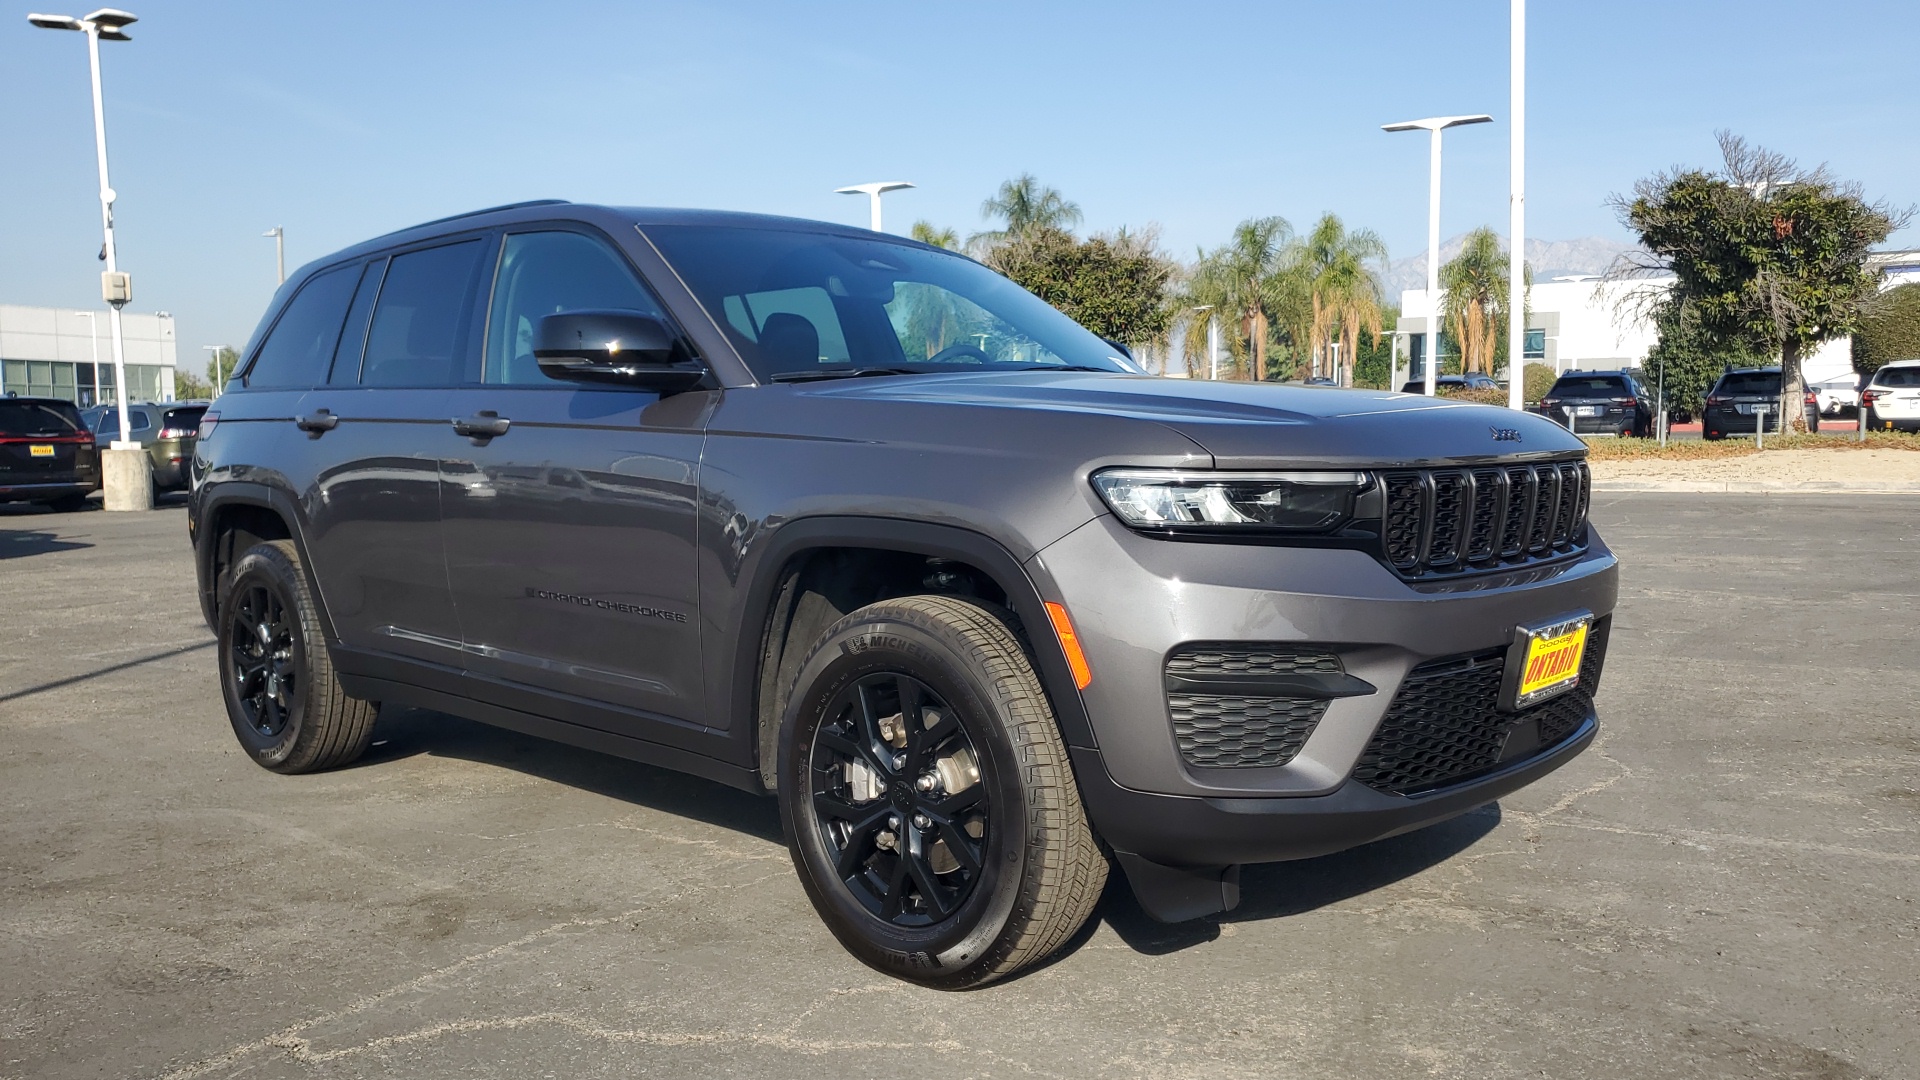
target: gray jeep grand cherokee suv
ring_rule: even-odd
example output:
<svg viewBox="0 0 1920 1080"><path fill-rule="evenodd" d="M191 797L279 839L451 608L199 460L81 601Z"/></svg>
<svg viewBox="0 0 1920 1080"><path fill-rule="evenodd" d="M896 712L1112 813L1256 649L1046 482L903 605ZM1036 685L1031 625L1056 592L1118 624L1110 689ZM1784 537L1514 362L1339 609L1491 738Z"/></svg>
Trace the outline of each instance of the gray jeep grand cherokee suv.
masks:
<svg viewBox="0 0 1920 1080"><path fill-rule="evenodd" d="M1164 379L973 260L898 238L820 223L748 215L532 203L436 221L320 259L285 283L244 357L241 375L201 423L190 513L204 614L217 633L224 700L237 738L263 767L290 774L337 766L365 750L380 701L413 704L777 794L796 871L825 923L860 960L900 977L948 989L991 982L1046 957L1085 923L1116 863L1148 912L1170 921L1232 908L1241 863L1308 858L1422 827L1491 801L1565 764L1595 737L1593 701L1617 590L1616 561L1587 523L1588 475L1582 442L1540 417L1398 394Z"/></svg>

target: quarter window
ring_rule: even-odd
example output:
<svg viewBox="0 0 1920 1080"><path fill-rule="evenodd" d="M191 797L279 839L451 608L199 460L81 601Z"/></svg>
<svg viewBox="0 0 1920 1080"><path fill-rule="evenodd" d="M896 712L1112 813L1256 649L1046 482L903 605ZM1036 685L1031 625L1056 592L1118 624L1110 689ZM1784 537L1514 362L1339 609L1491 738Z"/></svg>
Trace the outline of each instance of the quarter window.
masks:
<svg viewBox="0 0 1920 1080"><path fill-rule="evenodd" d="M366 385L405 386L443 386L463 381L460 360L474 272L485 245L477 239L394 256L387 271L368 333L361 380Z"/></svg>
<svg viewBox="0 0 1920 1080"><path fill-rule="evenodd" d="M662 308L616 251L592 237L567 230L509 234L504 246L489 319L484 382L515 385L558 385L540 371L532 349L539 319L566 311L599 310L626 310L665 319Z"/></svg>
<svg viewBox="0 0 1920 1080"><path fill-rule="evenodd" d="M259 348L244 380L248 388L305 387L323 383L358 276L357 268L341 268L321 274L304 285L289 304Z"/></svg>

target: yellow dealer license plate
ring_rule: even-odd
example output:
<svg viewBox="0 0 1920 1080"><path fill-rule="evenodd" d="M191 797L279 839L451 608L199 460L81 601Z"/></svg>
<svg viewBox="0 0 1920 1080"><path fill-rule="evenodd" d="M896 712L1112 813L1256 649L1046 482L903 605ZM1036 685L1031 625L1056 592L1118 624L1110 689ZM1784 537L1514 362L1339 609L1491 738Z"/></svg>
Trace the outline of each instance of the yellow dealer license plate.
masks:
<svg viewBox="0 0 1920 1080"><path fill-rule="evenodd" d="M1591 615L1583 613L1519 629L1512 656L1513 666L1517 668L1517 678L1510 676L1512 709L1523 709L1571 689L1578 683L1591 623Z"/></svg>
<svg viewBox="0 0 1920 1080"><path fill-rule="evenodd" d="M53 457L56 449L50 444L32 444L30 447L30 457Z"/></svg>

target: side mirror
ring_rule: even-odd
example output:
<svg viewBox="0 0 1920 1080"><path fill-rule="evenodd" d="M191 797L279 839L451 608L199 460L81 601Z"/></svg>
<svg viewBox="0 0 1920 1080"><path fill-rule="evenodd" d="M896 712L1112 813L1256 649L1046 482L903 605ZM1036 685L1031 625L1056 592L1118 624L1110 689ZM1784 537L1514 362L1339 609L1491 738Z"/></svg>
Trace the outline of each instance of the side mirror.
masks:
<svg viewBox="0 0 1920 1080"><path fill-rule="evenodd" d="M683 354L675 333L658 318L630 310L584 310L558 313L540 318L534 336L534 354L542 372L551 378L568 381L623 385L667 395L694 388L706 376L706 367Z"/></svg>

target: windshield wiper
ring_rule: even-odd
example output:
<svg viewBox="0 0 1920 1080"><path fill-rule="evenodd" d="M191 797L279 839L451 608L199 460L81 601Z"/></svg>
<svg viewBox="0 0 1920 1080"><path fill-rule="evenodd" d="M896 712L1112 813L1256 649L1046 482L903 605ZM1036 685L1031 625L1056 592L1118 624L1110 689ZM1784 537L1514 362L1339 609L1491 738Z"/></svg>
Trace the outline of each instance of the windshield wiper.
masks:
<svg viewBox="0 0 1920 1080"><path fill-rule="evenodd" d="M827 369L780 372L770 375L768 381L786 383L835 379L914 374L920 373L910 369L893 367L867 367L861 368Z"/></svg>

